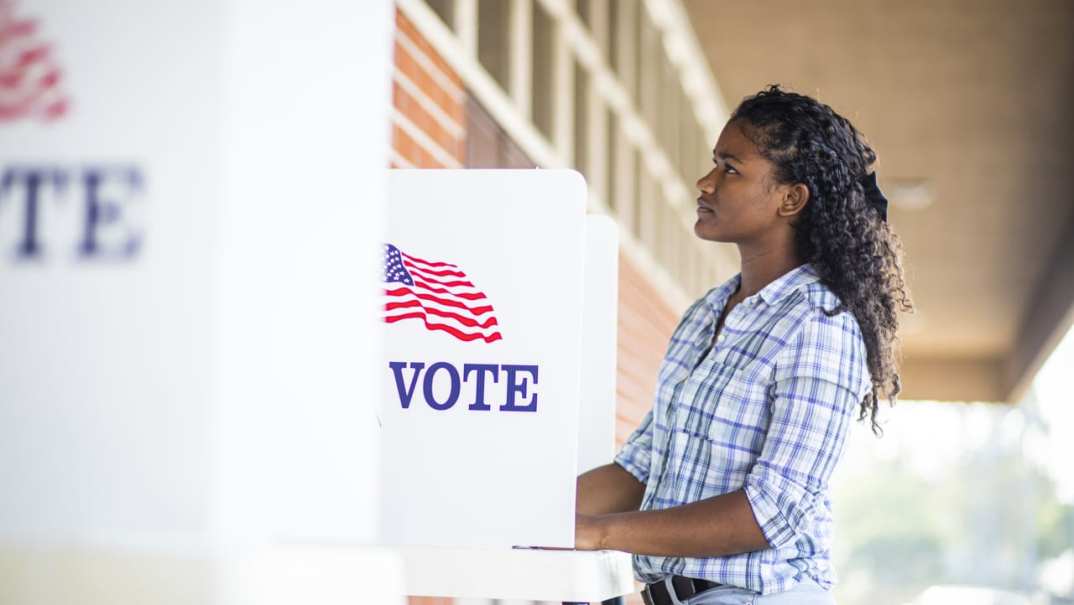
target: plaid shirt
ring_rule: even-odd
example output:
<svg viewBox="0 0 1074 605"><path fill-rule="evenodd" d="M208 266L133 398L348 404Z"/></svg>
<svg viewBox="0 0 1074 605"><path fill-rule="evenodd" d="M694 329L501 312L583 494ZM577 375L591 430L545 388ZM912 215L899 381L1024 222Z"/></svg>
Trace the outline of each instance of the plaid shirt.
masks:
<svg viewBox="0 0 1074 605"><path fill-rule="evenodd" d="M644 582L654 582L674 574L710 580L768 594L789 590L806 574L828 589L836 581L830 558L832 520L828 481L843 449L849 425L859 402L871 387L863 339L854 316L848 311L829 318L823 311L837 306L840 300L821 282L810 265L801 265L744 300L729 313L713 349L703 358L727 299L737 290L740 275L713 289L689 307L673 335L659 372L654 405L614 460L646 486L640 510L664 509L743 489L770 548L725 557L693 558L634 555L635 574Z"/></svg>

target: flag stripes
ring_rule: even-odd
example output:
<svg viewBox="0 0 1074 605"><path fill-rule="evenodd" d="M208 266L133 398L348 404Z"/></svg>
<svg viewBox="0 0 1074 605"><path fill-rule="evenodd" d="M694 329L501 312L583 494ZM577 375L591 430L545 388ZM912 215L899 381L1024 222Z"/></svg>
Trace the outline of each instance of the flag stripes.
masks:
<svg viewBox="0 0 1074 605"><path fill-rule="evenodd" d="M420 320L427 330L444 332L462 341L481 341L489 343L502 339L494 309L484 292L477 288L462 269L452 263L429 260L407 254L391 244L386 244L384 252L385 272L385 286L384 322L393 323L409 319Z"/></svg>

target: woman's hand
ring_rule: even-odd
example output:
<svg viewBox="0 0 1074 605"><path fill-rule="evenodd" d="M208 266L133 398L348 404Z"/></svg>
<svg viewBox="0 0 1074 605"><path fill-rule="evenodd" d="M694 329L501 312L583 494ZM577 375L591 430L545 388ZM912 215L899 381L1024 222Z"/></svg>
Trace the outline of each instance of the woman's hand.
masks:
<svg viewBox="0 0 1074 605"><path fill-rule="evenodd" d="M600 515L591 515L578 513L576 516L576 521L575 525L576 529L575 546L575 550L600 550L604 549L605 533L605 523L603 523L604 516Z"/></svg>

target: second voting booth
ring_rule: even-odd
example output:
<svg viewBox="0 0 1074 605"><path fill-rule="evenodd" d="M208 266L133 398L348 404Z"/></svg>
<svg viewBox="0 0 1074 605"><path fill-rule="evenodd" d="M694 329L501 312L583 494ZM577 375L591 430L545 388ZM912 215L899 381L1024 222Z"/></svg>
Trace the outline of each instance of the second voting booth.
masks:
<svg viewBox="0 0 1074 605"><path fill-rule="evenodd" d="M211 0L88 3L57 0L0 0L0 53L8 70L20 50L26 52L0 100L0 459L0 603L16 605L67 603L121 605L346 603L403 604L402 570L396 554L375 545L379 523L379 433L369 400L376 391L376 288L367 276L381 236L386 203L393 5L385 0L343 1Z"/></svg>
<svg viewBox="0 0 1074 605"><path fill-rule="evenodd" d="M390 174L388 225L383 251L383 352L379 417L383 447L382 534L385 543L401 546L407 593L443 596L597 601L632 592L629 558L625 553L551 551L531 547L574 547L575 482L578 472L612 461L613 443L616 327L617 229L608 217L585 215L587 191L579 173L563 170L403 170Z"/></svg>

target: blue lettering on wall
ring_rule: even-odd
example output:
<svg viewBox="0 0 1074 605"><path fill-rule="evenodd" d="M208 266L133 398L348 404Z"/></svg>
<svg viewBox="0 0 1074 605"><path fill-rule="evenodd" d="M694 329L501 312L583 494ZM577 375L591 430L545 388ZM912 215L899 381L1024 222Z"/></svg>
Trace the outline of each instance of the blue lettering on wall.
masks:
<svg viewBox="0 0 1074 605"><path fill-rule="evenodd" d="M390 362L389 367L393 373L398 394L403 409L408 409L412 399L419 374L424 367L424 363L416 362L411 362L409 365L414 372L411 378L409 387L404 387L403 382L402 371L408 364L404 362Z"/></svg>
<svg viewBox="0 0 1074 605"><path fill-rule="evenodd" d="M498 366L494 364L464 364L463 373L463 379L467 380L471 372L476 373L475 401L468 408L473 411L488 411L492 409L485 401L484 393L485 391L485 378L486 374L491 375L494 383L498 381Z"/></svg>
<svg viewBox="0 0 1074 605"><path fill-rule="evenodd" d="M393 376L399 403L402 409L409 409L420 381L422 385L421 392L426 404L433 410L447 411L457 403L464 385L474 385L474 401L466 408L471 411L490 411L492 407L485 396L490 384L500 384L499 375L504 374L502 398L497 409L508 412L536 412L538 403L538 386L539 374L537 365L495 364L464 364L461 373L455 365L445 361L432 362L427 368L424 362L389 361L388 366ZM439 400L434 390L438 374L446 378L448 387L446 395L441 392ZM411 372L408 379L404 374L407 370Z"/></svg>
<svg viewBox="0 0 1074 605"><path fill-rule="evenodd" d="M141 199L144 188L144 177L140 168L132 165L90 165L74 167L59 166L13 165L4 167L0 175L0 221L18 222L18 237L13 246L14 258L18 261L42 260L49 249L61 245L70 246L77 258L84 260L128 260L136 257L142 245L143 237L140 226L131 222L128 210ZM79 226L79 240L75 242L55 242L56 235L48 232L47 225L59 222L42 219L42 215L54 212L78 212ZM8 246L9 242L0 242L0 246Z"/></svg>
<svg viewBox="0 0 1074 605"><path fill-rule="evenodd" d="M507 382L506 399L505 404L500 407L501 411L510 411L531 412L536 410L538 396L535 390L529 403L520 406L516 404L516 394L525 400L527 392L527 382L515 380L518 373L527 372L531 374L530 386L536 386L538 379L538 367L534 365L502 365L503 369L506 374Z"/></svg>
<svg viewBox="0 0 1074 605"><path fill-rule="evenodd" d="M446 410L451 408L456 402L458 398L460 389L460 377L458 372L454 366L446 362L437 362L428 367L423 384L423 391L427 404L434 409L439 410ZM448 396L443 402L436 401L433 394L433 382L437 371L444 370L447 372L450 382L450 388Z"/></svg>
<svg viewBox="0 0 1074 605"><path fill-rule="evenodd" d="M143 184L141 173L133 169L114 169L86 168L83 173L84 209L85 207L83 238L78 250L82 257L93 257L110 256L122 258L136 255L141 245L141 233L133 231L111 250L103 248L99 242L101 228L121 223L124 206L135 195L141 192ZM106 199L101 194L101 187L109 182L119 183L121 191L120 196Z"/></svg>

